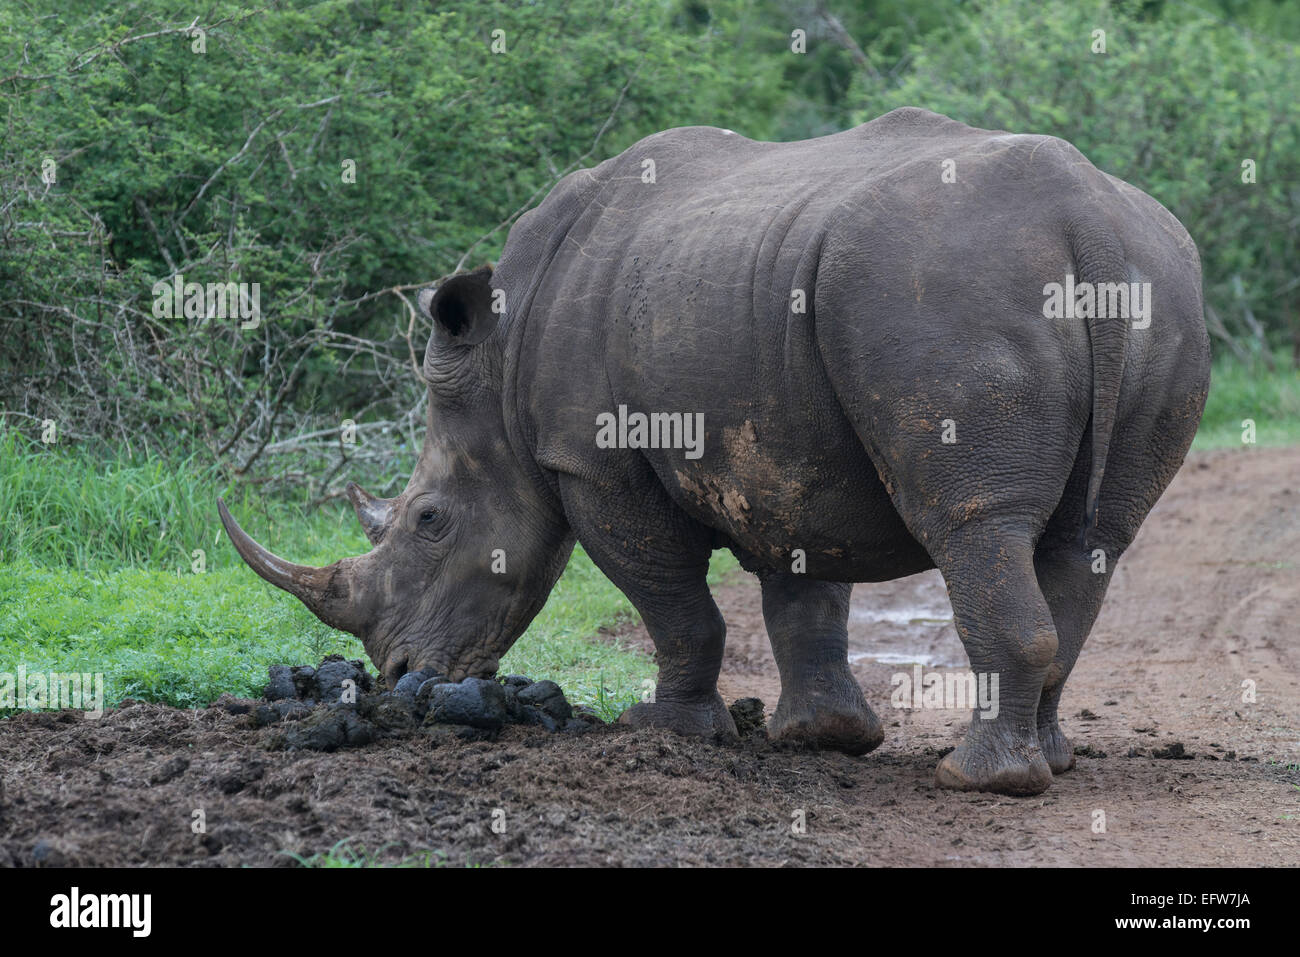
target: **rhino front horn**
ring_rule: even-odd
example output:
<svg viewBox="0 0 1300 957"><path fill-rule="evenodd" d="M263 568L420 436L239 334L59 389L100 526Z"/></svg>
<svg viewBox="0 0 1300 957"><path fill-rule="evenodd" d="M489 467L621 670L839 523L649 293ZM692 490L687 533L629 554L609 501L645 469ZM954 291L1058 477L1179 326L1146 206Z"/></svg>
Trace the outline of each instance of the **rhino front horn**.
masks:
<svg viewBox="0 0 1300 957"><path fill-rule="evenodd" d="M345 559L323 568L295 564L279 558L252 539L232 517L223 500L218 498L218 510L222 523L237 551L248 566L266 581L292 594L327 625L361 635L361 622L354 610L351 559Z"/></svg>

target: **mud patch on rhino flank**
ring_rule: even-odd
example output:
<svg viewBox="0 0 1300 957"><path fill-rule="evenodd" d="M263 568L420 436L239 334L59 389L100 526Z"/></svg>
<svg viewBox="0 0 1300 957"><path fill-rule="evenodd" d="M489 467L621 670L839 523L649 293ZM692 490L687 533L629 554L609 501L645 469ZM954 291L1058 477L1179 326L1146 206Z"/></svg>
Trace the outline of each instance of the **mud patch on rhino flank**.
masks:
<svg viewBox="0 0 1300 957"><path fill-rule="evenodd" d="M753 422L747 418L739 427L724 428L721 435L722 455L710 471L696 470L694 474L676 469L674 476L680 488L706 510L727 520L733 532L750 529L754 521L753 507L742 489L764 489L765 507L776 510L768 519L790 535L796 530L788 516L789 511L807 492L806 484L788 474L788 470L762 450ZM773 553L779 557L783 553L774 548Z"/></svg>
<svg viewBox="0 0 1300 957"><path fill-rule="evenodd" d="M722 439L729 468L740 486L764 489L766 497L774 501L798 502L807 492L805 483L793 477L785 464L767 454L761 445L753 422L747 418L740 427L724 429Z"/></svg>
<svg viewBox="0 0 1300 957"><path fill-rule="evenodd" d="M749 521L750 504L739 489L724 485L711 475L705 475L698 481L692 476L679 470L675 474L676 480L683 491L694 498L700 506L709 512L721 512L722 516L728 519L734 531L745 527Z"/></svg>

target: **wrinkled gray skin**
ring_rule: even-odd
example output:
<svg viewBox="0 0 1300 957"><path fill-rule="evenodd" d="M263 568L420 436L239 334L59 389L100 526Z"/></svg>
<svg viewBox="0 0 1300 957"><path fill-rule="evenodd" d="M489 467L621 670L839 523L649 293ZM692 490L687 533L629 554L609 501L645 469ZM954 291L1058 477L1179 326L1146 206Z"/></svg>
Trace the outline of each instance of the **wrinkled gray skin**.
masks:
<svg viewBox="0 0 1300 957"><path fill-rule="evenodd" d="M422 300L435 323L423 366L430 394L428 436L408 488L390 502L349 490L374 550L321 570L289 565L259 548L221 511L240 552L261 575L300 596L324 621L357 634L391 683L407 670L436 669L454 677L488 675L545 601L576 539L639 610L659 652L657 700L631 708L623 721L730 737L735 727L716 690L726 628L704 580L711 550L729 546L761 580L764 615L784 688L769 729L773 738L862 754L881 743L882 727L849 671L845 637L851 582L889 580L939 567L974 671L1000 675L997 719L973 718L964 743L939 763L940 786L1038 794L1075 759L1056 719L1061 690L1097 614L1116 562L1181 464L1199 420L1209 380L1197 250L1177 220L1146 194L1098 170L1063 140L976 130L924 110L904 109L835 136L786 144L759 143L712 127L668 130L562 182L512 229L499 266L453 277ZM1044 319L1044 285L1075 280L1151 282L1151 326L1134 330L1126 319ZM691 461L682 449L600 449L595 442L598 413L629 411L704 413L704 456ZM504 549L506 573L492 573L493 549ZM955 160L956 183L940 181L946 159ZM806 555L806 573L792 573L795 549ZM792 310L792 291L805 292L807 311ZM956 427L956 443L941 442L946 419Z"/></svg>

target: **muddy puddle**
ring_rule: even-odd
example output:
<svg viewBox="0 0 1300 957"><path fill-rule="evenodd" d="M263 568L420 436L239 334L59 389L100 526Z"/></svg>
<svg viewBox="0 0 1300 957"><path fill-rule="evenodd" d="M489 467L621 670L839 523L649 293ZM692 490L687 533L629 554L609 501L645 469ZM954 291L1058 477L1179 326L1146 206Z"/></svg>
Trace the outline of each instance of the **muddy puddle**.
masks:
<svg viewBox="0 0 1300 957"><path fill-rule="evenodd" d="M854 587L850 616L849 661L888 664L917 664L933 668L967 668L967 659L954 625L953 615L942 576L936 569L901 580L877 584L859 584Z"/></svg>

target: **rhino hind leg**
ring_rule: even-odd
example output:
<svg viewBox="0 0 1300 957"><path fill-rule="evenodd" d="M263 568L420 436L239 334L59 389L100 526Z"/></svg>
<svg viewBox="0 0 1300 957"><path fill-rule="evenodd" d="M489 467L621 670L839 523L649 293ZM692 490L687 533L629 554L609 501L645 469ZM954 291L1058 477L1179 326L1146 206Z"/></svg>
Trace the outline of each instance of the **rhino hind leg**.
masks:
<svg viewBox="0 0 1300 957"><path fill-rule="evenodd" d="M1039 742L1045 757L1054 774L1061 774L1075 765L1074 749L1059 725L1058 708L1064 686L1100 610L1113 567L1113 561L1100 561L1078 541L1053 541L1043 538L1036 551L1034 561L1038 581L1051 611L1058 637L1057 652L1045 678L1037 715Z"/></svg>
<svg viewBox="0 0 1300 957"><path fill-rule="evenodd" d="M938 550L937 562L947 581L955 622L977 680L992 689L995 675L997 682L992 709L974 709L964 742L940 761L935 780L940 787L961 790L976 790L1023 796L1039 794L1051 785L1053 773L1039 742L1038 719L1041 691L1060 647L1051 612L1038 584L1034 566L1034 542L1032 533L999 523L986 521L965 524L954 531Z"/></svg>
<svg viewBox="0 0 1300 957"><path fill-rule="evenodd" d="M781 678L782 692L769 727L770 740L859 755L873 750L883 741L884 733L880 720L867 703L847 661L847 625L851 584L817 581L782 571L761 574L764 619Z"/></svg>
<svg viewBox="0 0 1300 957"><path fill-rule="evenodd" d="M1038 543L1033 561L1041 590L1051 610L1058 637L1058 650L1045 678L1037 716L1040 745L1054 773L1062 773L1075 765L1074 751L1059 724L1058 710L1064 686L1100 611L1115 565L1135 538L1145 518L1168 485L1191 442L1196 422L1177 401L1163 409L1144 408L1142 414L1118 422L1099 504L1097 526L1082 536L1088 456L1079 456L1065 492ZM1168 388L1168 395L1185 396L1185 389Z"/></svg>

